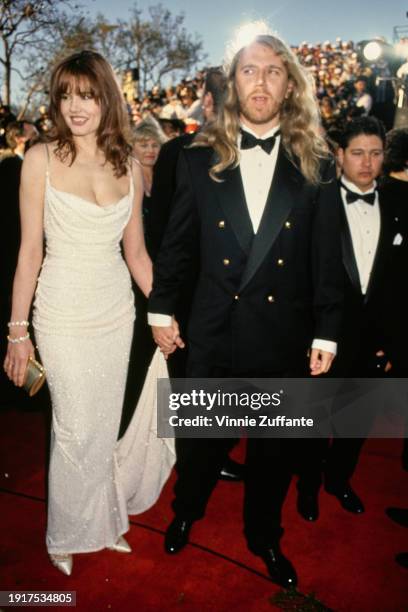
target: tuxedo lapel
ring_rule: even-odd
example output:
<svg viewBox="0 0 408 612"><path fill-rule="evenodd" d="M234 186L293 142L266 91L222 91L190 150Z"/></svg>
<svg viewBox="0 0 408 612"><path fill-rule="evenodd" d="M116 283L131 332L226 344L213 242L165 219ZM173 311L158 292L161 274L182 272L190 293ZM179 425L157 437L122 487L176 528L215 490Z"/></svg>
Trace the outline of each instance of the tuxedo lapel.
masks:
<svg viewBox="0 0 408 612"><path fill-rule="evenodd" d="M299 186L299 181L304 180L298 171L288 158L281 144L274 174L261 221L258 231L254 238L249 256L248 261L242 276L239 291L241 291L247 285L258 269L280 232L284 223L288 216L295 200Z"/></svg>
<svg viewBox="0 0 408 612"><path fill-rule="evenodd" d="M251 221L246 203L245 195L239 166L235 168L226 170L220 176L222 182L217 182L211 181L227 220L232 228L243 251L248 255L250 250L254 235Z"/></svg>
<svg viewBox="0 0 408 612"><path fill-rule="evenodd" d="M342 253L343 263L353 287L361 294L361 283L353 246L351 234L345 210L343 205L342 210L342 227L341 231Z"/></svg>

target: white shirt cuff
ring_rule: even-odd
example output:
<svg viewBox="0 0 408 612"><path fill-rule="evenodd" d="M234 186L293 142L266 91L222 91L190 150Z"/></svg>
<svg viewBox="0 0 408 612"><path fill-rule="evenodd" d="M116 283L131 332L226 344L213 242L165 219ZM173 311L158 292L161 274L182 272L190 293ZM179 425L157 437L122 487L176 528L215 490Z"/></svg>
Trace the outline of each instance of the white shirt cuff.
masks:
<svg viewBox="0 0 408 612"><path fill-rule="evenodd" d="M335 356L337 353L337 344L336 342L320 339L316 338L318 339L314 339L312 344L312 348L314 348L333 353Z"/></svg>
<svg viewBox="0 0 408 612"><path fill-rule="evenodd" d="M172 317L168 315L156 313L152 313L148 312L148 323L150 326L167 327L172 325Z"/></svg>

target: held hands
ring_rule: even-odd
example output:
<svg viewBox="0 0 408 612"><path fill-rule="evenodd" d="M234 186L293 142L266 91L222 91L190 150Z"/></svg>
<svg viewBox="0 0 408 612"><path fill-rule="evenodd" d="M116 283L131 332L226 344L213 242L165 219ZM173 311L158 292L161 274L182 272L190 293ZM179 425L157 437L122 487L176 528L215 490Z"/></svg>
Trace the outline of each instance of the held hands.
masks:
<svg viewBox="0 0 408 612"><path fill-rule="evenodd" d="M185 344L180 335L179 330L179 326L176 320L173 318L171 326L152 326L152 332L154 340L159 347L165 358L168 359L168 356L174 352L178 348L184 348Z"/></svg>
<svg viewBox="0 0 408 612"><path fill-rule="evenodd" d="M20 387L23 386L27 365L29 358L34 356L35 352L34 347L30 339L28 339L23 342L14 344L9 342L6 357L4 363L4 369L8 377L15 385Z"/></svg>
<svg viewBox="0 0 408 612"><path fill-rule="evenodd" d="M387 373L392 369L392 364L388 359L384 368L384 372ZM385 354L383 350L380 350L376 352L376 356L379 357L385 357Z"/></svg>
<svg viewBox="0 0 408 612"><path fill-rule="evenodd" d="M317 348L313 348L310 352L310 362L309 360L311 375L313 376L317 376L328 372L329 371L334 358L334 354L328 351L325 351Z"/></svg>

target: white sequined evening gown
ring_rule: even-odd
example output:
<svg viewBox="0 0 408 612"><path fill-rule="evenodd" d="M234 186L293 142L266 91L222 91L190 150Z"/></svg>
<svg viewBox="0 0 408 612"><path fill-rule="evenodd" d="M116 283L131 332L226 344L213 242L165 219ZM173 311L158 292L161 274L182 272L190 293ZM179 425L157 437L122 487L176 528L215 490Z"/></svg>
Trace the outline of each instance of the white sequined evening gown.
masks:
<svg viewBox="0 0 408 612"><path fill-rule="evenodd" d="M53 188L47 169L44 215L46 254L39 278L35 297L33 323L40 356L46 369L53 409L49 485L48 518L46 542L49 554L89 552L112 546L129 527L128 514L142 512L155 502L174 462L173 441L158 439L156 435L155 394L157 376L166 376L166 367L160 352L155 354L133 419L123 439L117 443L135 312L129 272L120 251L120 240L131 215L134 187L131 179L129 193L115 204L101 207L73 194Z"/></svg>

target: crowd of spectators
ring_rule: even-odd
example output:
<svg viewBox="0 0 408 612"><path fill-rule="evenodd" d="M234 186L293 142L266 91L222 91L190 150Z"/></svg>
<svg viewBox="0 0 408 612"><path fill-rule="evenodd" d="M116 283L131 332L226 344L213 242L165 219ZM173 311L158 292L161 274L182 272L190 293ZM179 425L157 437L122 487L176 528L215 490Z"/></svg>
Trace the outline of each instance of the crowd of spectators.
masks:
<svg viewBox="0 0 408 612"><path fill-rule="evenodd" d="M298 46L292 48L302 64L308 68L316 83L316 94L319 101L323 128L326 132L335 134L336 129L345 121L362 114L373 114L383 120L387 129L392 127L394 110L393 93L390 83L386 81L387 91L378 92L385 83L377 77L384 72L384 67L367 65L362 58L361 51L355 43L338 39L334 42L326 41L322 43L310 44L304 41ZM162 89L157 86L137 97L130 98L125 94L128 111L134 126L150 116L156 119L167 137L172 138L181 134L194 132L198 130L203 121L201 102L205 73L205 69L196 73L194 77L183 79L179 84ZM7 125L16 121L16 117L7 105L0 105L0 156L9 150L6 134ZM31 138L36 131L41 132L49 131L50 125L46 108L41 106L33 122L24 120L25 129L31 131Z"/></svg>
<svg viewBox="0 0 408 612"><path fill-rule="evenodd" d="M386 125L387 129L392 128L392 117L394 92L389 81L385 82L377 77L384 75L385 67L380 64L371 67L363 60L361 51L355 43L338 39L333 43L329 41L312 45L304 41L298 46L292 48L302 64L307 67L314 78L316 86L316 93L320 105L323 128L327 131L358 115L376 114ZM140 99L136 98L127 103L132 120L136 123L150 114L159 120L167 135L171 137L181 129L188 132L195 131L202 121L200 102L205 74L205 70L197 73L194 78L185 79L175 87L170 87L166 89L154 88ZM388 113L378 102L379 97L384 102L384 91L378 92L386 86L385 99L388 103Z"/></svg>

